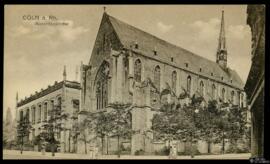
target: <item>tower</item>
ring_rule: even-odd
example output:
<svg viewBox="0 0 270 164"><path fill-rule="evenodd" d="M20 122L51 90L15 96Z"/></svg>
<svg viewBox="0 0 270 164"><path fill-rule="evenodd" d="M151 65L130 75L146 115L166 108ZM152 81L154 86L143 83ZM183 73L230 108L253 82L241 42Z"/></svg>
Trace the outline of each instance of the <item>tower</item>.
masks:
<svg viewBox="0 0 270 164"><path fill-rule="evenodd" d="M216 63L218 63L222 68L226 68L227 66L227 52L226 43L225 32L224 15L224 10L222 10L221 24L219 37L218 41L218 45L216 57Z"/></svg>
<svg viewBox="0 0 270 164"><path fill-rule="evenodd" d="M18 92L16 92L16 106L17 108L18 100Z"/></svg>
<svg viewBox="0 0 270 164"><path fill-rule="evenodd" d="M63 77L63 81L66 81L66 75L67 77L66 72L66 66L64 65Z"/></svg>

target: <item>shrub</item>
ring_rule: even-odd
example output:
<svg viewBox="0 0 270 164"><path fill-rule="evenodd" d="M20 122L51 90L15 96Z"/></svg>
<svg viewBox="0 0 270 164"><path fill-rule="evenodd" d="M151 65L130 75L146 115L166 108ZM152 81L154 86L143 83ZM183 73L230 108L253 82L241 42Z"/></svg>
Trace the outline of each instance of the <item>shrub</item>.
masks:
<svg viewBox="0 0 270 164"><path fill-rule="evenodd" d="M135 155L144 155L144 150L140 149L140 150L135 151Z"/></svg>
<svg viewBox="0 0 270 164"><path fill-rule="evenodd" d="M226 152L227 153L249 153L250 151L248 147L247 146L245 147L240 147L242 148L234 146L230 146Z"/></svg>
<svg viewBox="0 0 270 164"><path fill-rule="evenodd" d="M166 156L170 154L170 148L167 147L163 147L161 150L157 151L155 151L155 155L166 155Z"/></svg>
<svg viewBox="0 0 270 164"><path fill-rule="evenodd" d="M188 149L183 152L177 152L178 155L191 155L191 151L192 150ZM194 155L202 155L202 152L201 154L197 148L196 149L194 153Z"/></svg>

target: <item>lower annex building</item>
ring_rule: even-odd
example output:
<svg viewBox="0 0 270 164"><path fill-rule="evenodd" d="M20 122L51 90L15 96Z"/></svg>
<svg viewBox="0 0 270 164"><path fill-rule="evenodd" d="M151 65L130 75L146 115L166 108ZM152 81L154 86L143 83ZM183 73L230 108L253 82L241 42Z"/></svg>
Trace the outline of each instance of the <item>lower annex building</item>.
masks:
<svg viewBox="0 0 270 164"><path fill-rule="evenodd" d="M56 140L60 142L59 147L61 152L75 152L75 148L71 135L72 125L76 118L76 114L79 110L80 96L80 91L81 87L79 82L75 81L70 81L66 80L66 71L64 67L63 79L60 83L56 81L52 86L50 84L46 89L42 89L29 97L24 97L26 98L18 102L18 93L16 100L17 100L16 113L16 121L22 120L25 116L29 119L32 129L29 135L25 137L27 141L33 142L35 138L40 134L43 128L43 124L48 122L50 116L50 111L55 109L57 107L68 115L67 119L63 120L63 126L65 130L57 130L57 133L55 135ZM40 147L34 149L36 150L40 150Z"/></svg>

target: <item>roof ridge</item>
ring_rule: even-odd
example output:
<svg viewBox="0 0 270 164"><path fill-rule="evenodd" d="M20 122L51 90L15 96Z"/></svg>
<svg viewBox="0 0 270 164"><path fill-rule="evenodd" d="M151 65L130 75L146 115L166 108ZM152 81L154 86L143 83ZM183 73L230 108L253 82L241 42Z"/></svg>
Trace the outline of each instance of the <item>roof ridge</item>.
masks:
<svg viewBox="0 0 270 164"><path fill-rule="evenodd" d="M118 22L122 23L135 29L148 35L158 40L167 43L165 44L170 44L171 46L175 46L174 47L182 50L185 51L191 55L198 57L211 62L218 65L215 61L209 59L199 55L193 52L191 52L191 51L181 47L181 46L176 45L170 42L156 36L137 27L134 26L127 23L112 16L107 14L108 17L111 18L115 19Z"/></svg>
<svg viewBox="0 0 270 164"><path fill-rule="evenodd" d="M144 55L149 57L151 49L152 47L153 51L156 46L158 51L160 51L161 55L158 55L159 60L163 61L167 58L173 57L186 59L185 61L192 64L192 67L194 67L194 73L199 73L199 67L208 70L204 73L209 73L209 74L214 72L215 75L220 75L215 78L224 77L228 80L232 77L236 83L232 86L242 89L243 81L235 70L233 70L228 66L227 69L223 69L218 63L203 56L198 55L186 49L174 44L164 40L148 32L142 30L125 22L114 17L110 15L106 14L109 23L110 23L123 47L129 49L131 45L134 42L138 41L142 43L141 50ZM180 60L177 62L175 61L179 68L184 60ZM198 64L195 62L199 61ZM226 84L230 82L225 82Z"/></svg>

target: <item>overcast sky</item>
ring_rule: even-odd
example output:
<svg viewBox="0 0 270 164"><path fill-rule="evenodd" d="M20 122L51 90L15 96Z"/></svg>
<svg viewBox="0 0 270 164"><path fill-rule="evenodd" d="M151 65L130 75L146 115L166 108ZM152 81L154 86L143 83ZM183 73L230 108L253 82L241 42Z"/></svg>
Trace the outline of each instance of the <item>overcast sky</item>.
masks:
<svg viewBox="0 0 270 164"><path fill-rule="evenodd" d="M80 60L84 63L88 63L103 13L103 6L91 5L47 5L39 6L11 5L5 6L4 45L4 107L5 111L9 107L15 111L15 103L16 91L19 91L19 99L21 99L52 84L56 81L61 81L64 64L67 66L67 80L75 80L75 74L76 66L80 66ZM249 26L246 23L246 5L169 5L165 6L153 5L145 5L141 6L135 5L106 5L106 10L108 14L165 40L211 60L215 61L215 57L217 48L218 35L220 27L221 10L224 9L225 13L225 30L227 42L228 58L228 66L236 70L245 83L250 68L251 60L251 34ZM39 18L52 16L58 19L50 22L66 23L66 25L35 25L35 22L42 22L42 20L25 20L25 16L39 16Z"/></svg>

